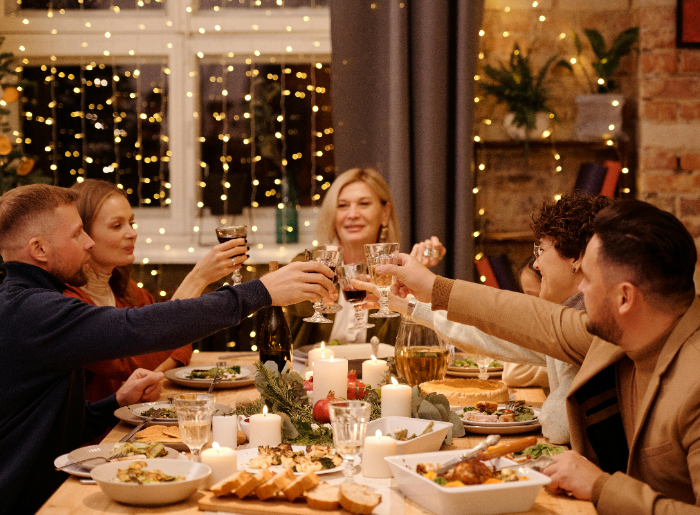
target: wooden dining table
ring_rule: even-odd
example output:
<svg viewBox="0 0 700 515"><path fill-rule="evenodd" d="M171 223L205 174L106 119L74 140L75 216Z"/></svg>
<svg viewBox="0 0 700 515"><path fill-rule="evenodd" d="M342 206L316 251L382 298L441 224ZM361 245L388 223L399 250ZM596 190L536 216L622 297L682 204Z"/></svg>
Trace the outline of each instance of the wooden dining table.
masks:
<svg viewBox="0 0 700 515"><path fill-rule="evenodd" d="M202 514L198 507L198 500L204 496L204 492L199 492L183 502L167 506L155 507L129 506L113 501L101 491L99 486L82 484L79 477L70 476L46 502L37 513L41 515L67 515L72 514L91 515L136 514ZM578 500L566 495L550 493L546 488L542 488L531 510L525 513L541 515L563 514L568 515L584 515L597 513L592 503ZM260 398L258 392L253 385L247 387L224 389L215 389L216 402L233 406ZM542 388L515 388L510 390L518 400L523 400L534 406L540 406L545 398ZM471 448L481 442L487 436L467 433L464 438L453 438L451 446L443 446L441 450L455 450ZM233 355L225 352L201 352L193 354L190 365L195 366L211 365L219 361L219 357L226 354ZM131 431L133 426L121 420L104 439L102 443L115 443ZM424 515L433 513L410 500L404 498L403 511L392 509L392 513L404 513L408 515ZM165 378L161 398L166 399L178 393L194 391L192 389L175 384ZM258 358L250 353L225 359L228 365L252 365ZM501 443L519 438L521 435L502 436ZM537 442L547 442L540 433ZM391 480L392 486L396 486L395 480Z"/></svg>

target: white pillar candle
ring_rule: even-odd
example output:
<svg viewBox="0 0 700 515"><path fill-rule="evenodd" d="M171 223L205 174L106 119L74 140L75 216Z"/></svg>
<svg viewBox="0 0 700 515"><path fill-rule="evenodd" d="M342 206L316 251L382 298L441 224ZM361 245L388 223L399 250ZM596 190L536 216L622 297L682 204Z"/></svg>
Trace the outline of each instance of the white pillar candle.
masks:
<svg viewBox="0 0 700 515"><path fill-rule="evenodd" d="M234 449L227 447L220 447L219 442L213 441L212 448L201 451L201 459L203 464L207 465L212 469L212 473L207 480L206 487L208 489L215 484L229 476L237 472L237 453ZM235 417L226 417L231 418L235 419Z"/></svg>
<svg viewBox="0 0 700 515"><path fill-rule="evenodd" d="M365 438L362 454L362 473L365 478L389 478L393 477L389 464L383 458L387 456L395 456L397 453L397 444L395 439L389 436L382 436L381 431L377 430L375 436L369 436Z"/></svg>
<svg viewBox="0 0 700 515"><path fill-rule="evenodd" d="M326 398L331 390L336 396L346 398L347 392L348 360L331 357L327 359L317 359L314 364L313 383L313 404L315 405L318 400Z"/></svg>
<svg viewBox="0 0 700 515"><path fill-rule="evenodd" d="M277 446L282 442L281 435L282 420L279 415L273 414L268 414L267 406L264 406L262 414L255 414L250 417L249 435L249 448L255 448L259 446Z"/></svg>
<svg viewBox="0 0 700 515"><path fill-rule="evenodd" d="M383 380L385 374L388 369L387 361L383 360L378 360L373 354L372 359L364 361L362 365L362 380L365 385L370 385L376 389Z"/></svg>
<svg viewBox="0 0 700 515"><path fill-rule="evenodd" d="M218 442L220 446L236 449L237 445L237 433L238 429L237 424L237 418L234 414L229 416L212 416L212 433L213 441Z"/></svg>
<svg viewBox="0 0 700 515"><path fill-rule="evenodd" d="M411 417L411 405L412 391L410 386L406 385L399 385L395 378L391 377L392 383L381 387L381 418L393 416Z"/></svg>
<svg viewBox="0 0 700 515"><path fill-rule="evenodd" d="M321 342L321 347L311 349L308 353L307 362L307 367L313 367L313 363L318 359L327 359L335 356L335 352L331 349L325 348L325 342Z"/></svg>

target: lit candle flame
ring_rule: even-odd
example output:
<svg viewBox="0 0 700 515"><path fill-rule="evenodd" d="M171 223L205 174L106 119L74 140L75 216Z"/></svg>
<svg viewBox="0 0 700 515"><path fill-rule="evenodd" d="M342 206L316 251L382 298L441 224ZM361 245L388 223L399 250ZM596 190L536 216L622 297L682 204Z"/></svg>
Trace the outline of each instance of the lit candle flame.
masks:
<svg viewBox="0 0 700 515"><path fill-rule="evenodd" d="M323 350L325 347L325 342L323 341L322 340L320 349Z"/></svg>
<svg viewBox="0 0 700 515"><path fill-rule="evenodd" d="M371 356L372 361L373 359L373 361L375 365L377 360L376 356L372 355Z"/></svg>
<svg viewBox="0 0 700 515"><path fill-rule="evenodd" d="M330 357L330 361L332 364L333 360L333 356Z"/></svg>
<svg viewBox="0 0 700 515"><path fill-rule="evenodd" d="M392 377L391 380L393 385L398 385L398 382L395 377Z"/></svg>
<svg viewBox="0 0 700 515"><path fill-rule="evenodd" d="M268 412L268 409L266 405L263 408L263 416L266 417Z"/></svg>
<svg viewBox="0 0 700 515"><path fill-rule="evenodd" d="M218 454L220 451L220 446L217 441L212 443L212 448L216 450Z"/></svg>
<svg viewBox="0 0 700 515"><path fill-rule="evenodd" d="M377 439L381 438L382 435L381 430L378 429L375 434L375 435Z"/></svg>

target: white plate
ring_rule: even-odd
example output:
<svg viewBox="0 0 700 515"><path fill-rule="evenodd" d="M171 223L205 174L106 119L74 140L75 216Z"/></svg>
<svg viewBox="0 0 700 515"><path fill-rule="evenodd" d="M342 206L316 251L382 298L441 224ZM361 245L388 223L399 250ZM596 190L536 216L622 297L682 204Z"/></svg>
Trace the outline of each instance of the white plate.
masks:
<svg viewBox="0 0 700 515"><path fill-rule="evenodd" d="M470 426L489 427L503 427L524 426L536 424L539 424L539 419L540 409L531 407L535 415L534 419L526 421L504 422L480 422L468 420L465 417L461 417L465 426L470 425ZM463 412L463 407L459 406L451 406L450 410L457 412L460 416ZM504 405L499 405L498 409L505 409Z"/></svg>
<svg viewBox="0 0 700 515"><path fill-rule="evenodd" d="M154 402L150 403L144 403L133 405L129 405L128 407L136 418L143 420L149 418L141 413L153 408L157 409L166 408L174 409L172 405L168 402ZM217 403L214 407L214 415L221 415L233 413L233 408L227 405ZM168 423L168 422L177 424L177 418L157 418L152 419L152 423Z"/></svg>
<svg viewBox="0 0 700 515"><path fill-rule="evenodd" d="M85 478L91 478L91 472L87 469L79 465L70 465L73 461L69 458L69 454L64 454L54 459L54 467L66 467L62 471L74 476ZM188 460L186 456L178 453L177 459ZM110 444L108 445L112 446L115 444Z"/></svg>
<svg viewBox="0 0 700 515"><path fill-rule="evenodd" d="M193 381L200 381L210 383L213 379L208 379L191 378L189 376L193 370L207 370L215 367L217 365L204 365L200 366L195 366L178 368L175 374L177 378ZM217 384L221 382L238 381L249 379L249 377L255 373L255 370L250 367L241 366L241 373L232 379L220 379Z"/></svg>
<svg viewBox="0 0 700 515"><path fill-rule="evenodd" d="M251 468L247 466L250 460L259 456L258 449L257 448L241 449L237 450L238 470L245 470L252 473L259 473L262 469ZM335 472L342 472L344 466L342 462L340 466L330 469L326 469L314 472L318 475L334 473ZM281 465L269 467L270 471L277 473L286 470ZM292 446L292 450L296 452L301 451L306 449L306 446ZM355 458L355 465L359 464L359 458ZM296 474L301 475L301 473L297 473Z"/></svg>
<svg viewBox="0 0 700 515"><path fill-rule="evenodd" d="M478 369L466 368L467 367L454 368L448 367L446 374L448 376L456 377L473 378L478 379L480 373ZM487 372L489 379L493 379L500 378L503 374L502 370L490 370Z"/></svg>
<svg viewBox="0 0 700 515"><path fill-rule="evenodd" d="M97 466L107 462L100 458L107 458L111 455L116 444L104 444L81 447L68 454L69 460L75 462L90 458L95 456L95 461L88 461L80 464L80 467L89 470L91 470ZM166 446L165 448L168 452L167 456L160 457L155 459L176 459L179 457L179 453L175 450Z"/></svg>

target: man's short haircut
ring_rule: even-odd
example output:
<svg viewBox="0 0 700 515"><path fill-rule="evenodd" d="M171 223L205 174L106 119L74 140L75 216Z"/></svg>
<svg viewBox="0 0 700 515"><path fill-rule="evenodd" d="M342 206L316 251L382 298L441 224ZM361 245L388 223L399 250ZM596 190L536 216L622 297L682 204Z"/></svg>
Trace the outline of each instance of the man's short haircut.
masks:
<svg viewBox="0 0 700 515"><path fill-rule="evenodd" d="M27 229L39 231L39 227L31 227L43 215L51 215L56 208L64 205L73 203L78 197L78 193L59 187L41 184L20 186L11 190L0 197L0 253L22 244L18 239Z"/></svg>
<svg viewBox="0 0 700 515"><path fill-rule="evenodd" d="M646 295L657 298L657 305L665 305L672 308L687 307L694 300L695 290L693 278L697 257L697 250L693 239L689 232L675 216L648 203L637 200L627 200L617 202L603 210L597 215L594 225L595 233L602 242L600 255L605 263L622 268L632 275L627 279L640 289Z"/></svg>
<svg viewBox="0 0 700 515"><path fill-rule="evenodd" d="M539 212L532 214L533 221L531 225L536 241L539 241L543 238L551 238L554 242L554 248L561 257L577 259L583 255L587 245L594 233L594 220L598 212L613 202L612 198L601 196L592 196L576 193L564 195L556 202L544 202Z"/></svg>

